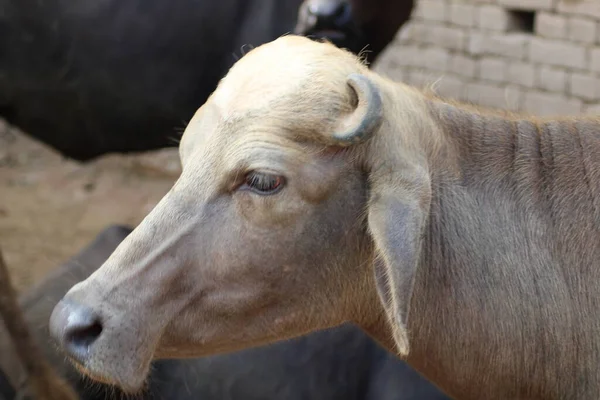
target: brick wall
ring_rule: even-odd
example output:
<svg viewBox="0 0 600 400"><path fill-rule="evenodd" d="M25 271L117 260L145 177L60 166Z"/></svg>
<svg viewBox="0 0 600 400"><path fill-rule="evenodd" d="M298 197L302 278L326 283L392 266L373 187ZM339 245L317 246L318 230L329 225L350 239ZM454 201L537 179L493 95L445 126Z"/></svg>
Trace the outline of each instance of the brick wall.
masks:
<svg viewBox="0 0 600 400"><path fill-rule="evenodd" d="M417 0L417 5L411 21L405 25L374 67L378 71L395 79L418 86L435 84L436 91L443 95L487 106L504 108L545 115L552 114L574 114L586 112L600 112L600 0Z"/></svg>

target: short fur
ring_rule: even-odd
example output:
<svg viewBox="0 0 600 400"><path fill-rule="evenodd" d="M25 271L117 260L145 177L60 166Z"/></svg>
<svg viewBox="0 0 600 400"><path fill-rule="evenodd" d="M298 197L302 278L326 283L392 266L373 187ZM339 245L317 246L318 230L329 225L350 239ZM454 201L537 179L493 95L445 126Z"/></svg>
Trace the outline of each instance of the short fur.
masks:
<svg viewBox="0 0 600 400"><path fill-rule="evenodd" d="M96 273L72 289L53 315L51 325L55 337L65 345L69 314L86 311L104 322L102 334L95 338L88 355L70 352L92 374L99 374L132 390L142 383L152 357L193 356L228 351L292 337L349 321L356 323L454 397L462 399L596 399L600 397L599 303L600 213L600 121L595 117L543 118L483 112L471 106L451 103L370 72L356 57L329 44L288 35L249 52L230 71L187 128L180 146L184 172L174 187ZM355 131L366 138L349 147L332 139L362 112L375 90L383 101L382 122L371 132ZM285 189L273 195L258 195L243 189L243 176L249 171L264 171L286 177ZM348 78L361 74L369 83L357 91Z"/></svg>
<svg viewBox="0 0 600 400"><path fill-rule="evenodd" d="M65 356L48 338L48 321L53 308L72 285L85 279L103 264L118 245L133 229L127 226L111 225L102 230L94 239L69 260L53 269L52 273L21 295L19 303L32 336L54 371L72 386L80 400L282 400L449 400L414 370L378 345L357 327L347 324L294 339L243 351L209 357L153 361L144 391L132 396L126 396L115 387L94 382L79 374ZM26 374L0 319L0 400L20 400L22 393L15 397L14 388L20 388Z"/></svg>

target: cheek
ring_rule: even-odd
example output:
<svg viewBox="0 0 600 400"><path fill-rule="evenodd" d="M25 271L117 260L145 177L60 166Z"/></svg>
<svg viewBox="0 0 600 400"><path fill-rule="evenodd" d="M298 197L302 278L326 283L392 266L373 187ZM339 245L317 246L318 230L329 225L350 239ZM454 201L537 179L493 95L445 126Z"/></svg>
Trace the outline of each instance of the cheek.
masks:
<svg viewBox="0 0 600 400"><path fill-rule="evenodd" d="M300 217L306 213L306 204L293 196L290 190L284 190L272 196L261 196L246 192L235 193L235 209L240 218L241 223L248 226L248 229L252 229L261 231L265 229L274 230L279 230L293 226L298 223Z"/></svg>
<svg viewBox="0 0 600 400"><path fill-rule="evenodd" d="M341 180L338 173L324 173L313 169L304 171L302 185L291 186L272 196L262 196L244 192L237 193L233 196L232 213L221 219L223 223L216 224L212 239L218 251L222 273L230 276L236 280L244 277L250 281L264 278L265 282L286 282L293 279L316 279L325 264L342 262L353 257L362 232L360 219L365 200L360 175L348 174ZM320 188L310 189L307 182L320 182ZM305 195L298 187L305 191L311 191L312 196Z"/></svg>
<svg viewBox="0 0 600 400"><path fill-rule="evenodd" d="M265 276L257 277L248 275L244 278L231 277L233 278L223 282L216 291L208 293L202 300L204 307L211 311L212 316L223 317L246 312L250 309L258 309L269 306L275 303L283 294L277 291L281 288L276 281L272 281L270 277Z"/></svg>
<svg viewBox="0 0 600 400"><path fill-rule="evenodd" d="M347 150L333 147L322 154L322 155L311 162L307 163L303 163L295 166L298 171L296 187L298 187L299 195L303 199L310 204L321 206L328 202L340 190L341 184L344 180L343 177L348 175L347 167L342 156Z"/></svg>

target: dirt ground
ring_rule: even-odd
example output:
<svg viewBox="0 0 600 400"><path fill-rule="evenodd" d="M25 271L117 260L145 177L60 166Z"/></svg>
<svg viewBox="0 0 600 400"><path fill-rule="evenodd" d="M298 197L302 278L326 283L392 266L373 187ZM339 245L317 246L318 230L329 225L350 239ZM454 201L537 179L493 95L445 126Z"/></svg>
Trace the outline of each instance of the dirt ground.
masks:
<svg viewBox="0 0 600 400"><path fill-rule="evenodd" d="M36 282L91 241L105 227L115 223L133 225L138 224L170 188L181 171L176 148L131 155L108 155L87 163L80 163L65 159L57 153L0 120L0 245L18 290L22 290Z"/></svg>

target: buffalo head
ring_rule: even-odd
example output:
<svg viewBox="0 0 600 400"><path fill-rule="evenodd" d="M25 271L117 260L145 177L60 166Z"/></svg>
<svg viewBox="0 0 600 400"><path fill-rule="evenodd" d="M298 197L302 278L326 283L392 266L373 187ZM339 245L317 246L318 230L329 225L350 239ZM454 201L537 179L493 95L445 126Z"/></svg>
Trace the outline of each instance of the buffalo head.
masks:
<svg viewBox="0 0 600 400"><path fill-rule="evenodd" d="M381 342L406 352L408 348L404 323L412 279L406 279L401 298L391 291L382 260L400 260L387 246L400 246L409 278L421 220L420 207L427 207L427 191L416 184L423 175L389 177L391 169L379 158L388 147L376 137L392 125L386 117L386 99L395 93L386 80L373 73L353 55L328 43L320 43L297 36L286 36L254 49L237 62L189 123L179 145L183 173L162 200L95 273L72 288L54 310L49 327L53 335L81 369L90 376L134 392L142 386L153 358L196 357L261 345L352 321L369 331L377 331ZM420 152L409 146L400 154L403 173L420 157ZM410 122L410 117L394 110L389 114ZM390 328L385 313L392 313L395 328ZM386 204L393 201L399 208L390 209Z"/></svg>

